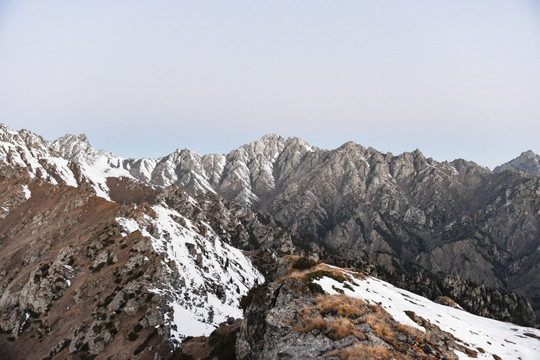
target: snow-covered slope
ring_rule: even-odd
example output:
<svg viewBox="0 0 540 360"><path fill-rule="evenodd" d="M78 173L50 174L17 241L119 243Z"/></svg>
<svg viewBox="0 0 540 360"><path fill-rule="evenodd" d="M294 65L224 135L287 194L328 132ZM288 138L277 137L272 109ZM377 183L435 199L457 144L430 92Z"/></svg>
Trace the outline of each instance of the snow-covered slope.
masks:
<svg viewBox="0 0 540 360"><path fill-rule="evenodd" d="M425 328L413 321L407 313L411 312L437 326L442 330L453 335L458 343L475 350L476 355L470 356L462 352L455 350L456 355L461 359L477 358L482 359L510 359L535 360L540 358L540 330L532 328L523 327L508 323L477 316L460 309L439 304L375 278L368 276L363 279L354 276L354 282L349 280L342 283L328 277L324 277L315 281L329 294L337 294L342 291L345 295L365 300L369 303L379 305L397 321L405 325L413 326L425 332ZM481 348L484 352L477 350Z"/></svg>
<svg viewBox="0 0 540 360"><path fill-rule="evenodd" d="M94 149L84 134L77 137L73 135L65 135L59 139L50 143L50 147L61 155L67 160L79 165L80 178L91 184L96 191L97 195L109 199L109 190L106 181L107 177L126 177L133 178L124 166L124 159L107 151Z"/></svg>
<svg viewBox="0 0 540 360"><path fill-rule="evenodd" d="M0 124L0 164L27 168L31 177L39 177L47 180L54 184L61 182L71 186L77 186L77 182L68 161L59 154L53 151L46 140L26 130L22 130L18 132Z"/></svg>
<svg viewBox="0 0 540 360"><path fill-rule="evenodd" d="M242 318L242 312L239 306L240 299L255 284L264 282L264 277L255 269L250 261L238 250L221 241L212 228L203 222L196 224L176 211L162 205L152 206L150 214L144 214L137 218L117 218L117 222L124 228L126 236L136 231L141 231L142 235L150 238L155 252L163 255L163 264L167 270L160 282L156 284L152 291L159 294L168 300L168 305L173 311L166 320L173 329L171 339L178 341L187 336L209 335L219 324L230 318Z"/></svg>

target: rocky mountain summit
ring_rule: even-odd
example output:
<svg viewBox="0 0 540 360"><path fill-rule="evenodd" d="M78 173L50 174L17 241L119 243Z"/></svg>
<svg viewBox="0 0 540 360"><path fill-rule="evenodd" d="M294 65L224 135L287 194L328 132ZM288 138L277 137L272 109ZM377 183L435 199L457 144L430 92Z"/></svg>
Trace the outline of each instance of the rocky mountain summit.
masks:
<svg viewBox="0 0 540 360"><path fill-rule="evenodd" d="M518 157L506 163L496 167L493 171L495 173L499 173L505 171L511 170L515 170L523 173L531 175L540 176L540 156L530 150L525 152L524 152Z"/></svg>

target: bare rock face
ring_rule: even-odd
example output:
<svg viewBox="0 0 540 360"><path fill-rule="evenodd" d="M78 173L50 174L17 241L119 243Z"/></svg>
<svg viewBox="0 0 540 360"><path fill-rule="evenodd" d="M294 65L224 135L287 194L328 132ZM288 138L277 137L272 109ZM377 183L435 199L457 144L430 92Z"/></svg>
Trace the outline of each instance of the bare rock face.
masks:
<svg viewBox="0 0 540 360"><path fill-rule="evenodd" d="M496 167L493 171L495 173L499 173L504 171L513 170L521 172L525 174L540 176L540 156L530 150L525 152L524 152L518 157L506 163Z"/></svg>

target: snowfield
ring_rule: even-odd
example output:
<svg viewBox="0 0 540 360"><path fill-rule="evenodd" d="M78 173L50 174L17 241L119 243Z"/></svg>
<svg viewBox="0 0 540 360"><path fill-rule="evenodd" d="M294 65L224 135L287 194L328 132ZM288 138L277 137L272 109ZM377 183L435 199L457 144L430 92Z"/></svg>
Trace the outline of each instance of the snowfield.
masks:
<svg viewBox="0 0 540 360"><path fill-rule="evenodd" d="M486 353L478 352L476 359L494 359L493 354L503 359L540 360L540 330L516 325L474 315L462 310L435 303L423 297L396 287L388 283L372 277L366 276L364 280L355 278L355 284L348 281L342 283L327 277L315 281L329 294L338 294L336 288L342 290L345 295L362 299L369 303L379 305L391 315L396 321L425 331L423 327L414 322L406 315L405 311L410 311L436 325L442 330L451 334L456 338L458 343L470 348L482 348ZM459 359L472 359L466 354L455 350L455 352ZM345 283L354 290L344 287ZM343 269L343 273L349 273Z"/></svg>
<svg viewBox="0 0 540 360"><path fill-rule="evenodd" d="M144 225L130 218L116 218L127 234L140 230L144 236L149 237L156 252L165 255L166 260L162 265L168 268L173 277L177 277L186 286L178 287L164 281L151 290L169 299L169 305L172 310L172 316L166 315L165 322L172 327L171 339L180 341L187 336L209 335L218 325L230 318L241 318L243 314L239 306L240 299L256 284L264 282L264 278L254 267L249 259L243 255L241 251L221 241L212 229L204 223L196 225L176 211L164 206L152 206L157 218L144 215ZM200 235L198 226L206 227L206 236ZM154 228L151 234L149 228Z"/></svg>

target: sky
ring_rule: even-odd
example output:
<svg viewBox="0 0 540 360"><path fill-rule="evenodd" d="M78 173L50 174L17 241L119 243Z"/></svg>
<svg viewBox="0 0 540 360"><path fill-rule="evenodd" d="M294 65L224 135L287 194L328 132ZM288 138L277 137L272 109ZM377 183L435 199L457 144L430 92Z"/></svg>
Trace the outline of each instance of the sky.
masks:
<svg viewBox="0 0 540 360"><path fill-rule="evenodd" d="M269 133L300 137L319 148L333 149L348 141L396 154L417 149L439 161L463 158L492 168L530 149L540 154L540 0L514 0L392 1L388 0L322 1L317 0L257 1L150 1L124 0L110 1L0 0L0 122L15 129L26 128L51 140L68 133L85 133L94 147L105 149L125 157L160 157L182 147L201 153L225 153Z"/></svg>

